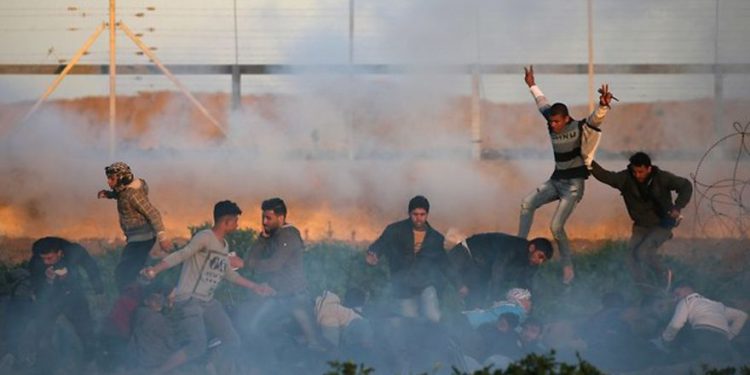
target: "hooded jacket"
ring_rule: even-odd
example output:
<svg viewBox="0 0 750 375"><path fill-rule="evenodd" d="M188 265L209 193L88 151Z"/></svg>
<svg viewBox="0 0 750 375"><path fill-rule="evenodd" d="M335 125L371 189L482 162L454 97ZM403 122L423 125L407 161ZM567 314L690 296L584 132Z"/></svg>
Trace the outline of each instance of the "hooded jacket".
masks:
<svg viewBox="0 0 750 375"><path fill-rule="evenodd" d="M107 197L117 200L117 206L120 226L124 233L128 242L137 242L150 240L164 232L165 228L159 211L152 205L148 198L148 186L145 180L138 178L128 185L117 187L112 192L108 192Z"/></svg>

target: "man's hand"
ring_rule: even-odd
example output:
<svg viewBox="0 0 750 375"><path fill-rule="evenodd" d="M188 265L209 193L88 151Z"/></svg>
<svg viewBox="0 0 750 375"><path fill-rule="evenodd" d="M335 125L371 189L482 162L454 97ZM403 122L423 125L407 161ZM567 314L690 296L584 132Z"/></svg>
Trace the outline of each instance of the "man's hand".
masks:
<svg viewBox="0 0 750 375"><path fill-rule="evenodd" d="M528 68L524 67L525 75L524 80L528 87L531 87L535 85L535 81L534 74L533 65L530 65Z"/></svg>
<svg viewBox="0 0 750 375"><path fill-rule="evenodd" d="M680 209L676 208L674 208L670 210L668 214L673 219L677 219L681 216L681 212Z"/></svg>
<svg viewBox="0 0 750 375"><path fill-rule="evenodd" d="M147 267L143 269L142 269L140 273L142 275L148 279L149 280L153 280L158 274L158 272L153 268L155 267Z"/></svg>
<svg viewBox="0 0 750 375"><path fill-rule="evenodd" d="M366 263L371 266L375 266L377 265L379 260L377 254L376 254L372 252L368 251L366 255Z"/></svg>
<svg viewBox="0 0 750 375"><path fill-rule="evenodd" d="M108 198L109 196L108 191L106 190L100 190L97 195L98 200L99 199Z"/></svg>
<svg viewBox="0 0 750 375"><path fill-rule="evenodd" d="M276 291L266 283L262 283L264 284L255 284L255 286L251 288L255 293L261 296L271 296L276 294Z"/></svg>
<svg viewBox="0 0 750 375"><path fill-rule="evenodd" d="M603 84L599 90L597 91L600 95L599 102L600 106L605 106L609 107L610 105L611 100L613 100L618 101L609 90L608 84Z"/></svg>
<svg viewBox="0 0 750 375"><path fill-rule="evenodd" d="M563 267L563 278L562 282L565 284L570 284L574 278L575 276L574 270L572 265L567 265Z"/></svg>

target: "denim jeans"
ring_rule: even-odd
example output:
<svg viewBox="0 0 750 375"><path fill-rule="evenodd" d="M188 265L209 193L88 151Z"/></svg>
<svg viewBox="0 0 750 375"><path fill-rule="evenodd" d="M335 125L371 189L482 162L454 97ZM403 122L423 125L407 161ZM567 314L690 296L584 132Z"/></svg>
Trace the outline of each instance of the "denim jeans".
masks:
<svg viewBox="0 0 750 375"><path fill-rule="evenodd" d="M552 219L550 227L553 237L557 241L560 253L561 259L564 265L571 265L571 251L569 241L564 228L565 223L584 194L585 180L580 178L572 179L548 180L537 188L535 191L525 197L522 202L519 226L519 237L527 238L529 232L533 221L533 216L536 209L548 203L559 200L559 203Z"/></svg>

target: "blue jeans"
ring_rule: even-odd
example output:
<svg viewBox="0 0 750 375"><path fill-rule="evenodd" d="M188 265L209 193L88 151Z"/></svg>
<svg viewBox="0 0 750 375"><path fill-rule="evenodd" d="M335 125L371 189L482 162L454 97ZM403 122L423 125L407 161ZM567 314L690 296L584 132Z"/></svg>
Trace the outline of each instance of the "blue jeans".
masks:
<svg viewBox="0 0 750 375"><path fill-rule="evenodd" d="M574 179L548 180L537 188L535 191L525 197L522 201L518 237L528 238L527 237L533 222L533 216L536 209L548 203L559 200L558 206L553 216L550 227L553 237L558 243L561 259L564 265L572 265L570 244L564 228L565 223L584 194L585 180L581 178Z"/></svg>

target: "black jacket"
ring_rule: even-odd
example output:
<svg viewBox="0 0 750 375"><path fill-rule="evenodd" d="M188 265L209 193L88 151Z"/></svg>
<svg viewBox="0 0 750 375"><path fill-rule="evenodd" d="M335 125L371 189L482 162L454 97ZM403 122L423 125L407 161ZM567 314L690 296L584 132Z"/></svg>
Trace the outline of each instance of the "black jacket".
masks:
<svg viewBox="0 0 750 375"><path fill-rule="evenodd" d="M58 237L45 237L35 242L35 246L32 250L32 257L29 263L30 276L32 288L37 297L44 297L50 294L77 292L82 291L81 278L81 268L85 271L92 286L96 293L103 293L103 285L99 269L95 261L84 247L77 243L73 243ZM44 263L37 248L42 244L61 249L63 253L62 258L52 267L56 269L66 269L68 274L63 278L57 278L51 283L47 282L46 271L48 267Z"/></svg>
<svg viewBox="0 0 750 375"><path fill-rule="evenodd" d="M447 255L444 249L444 236L427 224L425 237L420 251L415 254L414 249L414 239L413 226L410 218L389 225L375 242L370 245L368 251L379 256L383 255L387 257L392 280L397 294L401 297L410 296L429 286L439 287L443 280L443 270L446 265Z"/></svg>
<svg viewBox="0 0 750 375"><path fill-rule="evenodd" d="M501 297L495 294L501 293L510 288L517 287L531 289L532 280L538 268L529 263L529 242L523 238L502 233L482 233L466 238L468 249L462 244L458 244L449 252L450 266L450 279L459 287L466 286L472 289L479 288L487 290L494 298Z"/></svg>
<svg viewBox="0 0 750 375"><path fill-rule="evenodd" d="M648 181L644 184L639 184L628 169L617 172L605 170L595 160L592 164L592 174L597 180L620 190L629 214L635 225L645 227L661 226L667 228L674 227L674 222L669 218L668 213L672 208L682 209L689 203L692 193L692 185L690 181L654 166ZM672 190L678 194L676 200L672 201Z"/></svg>

